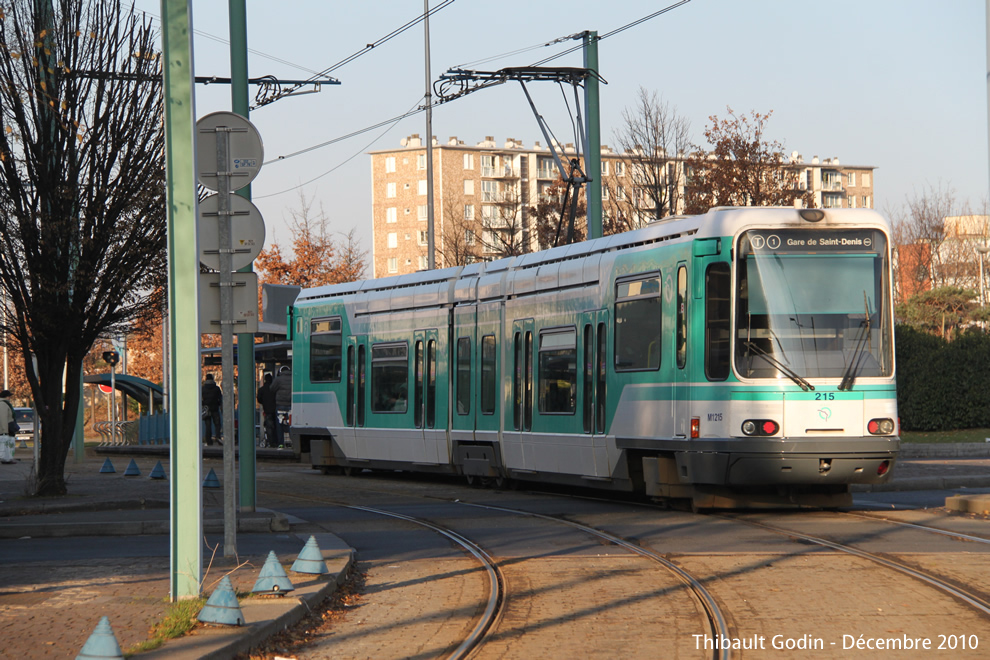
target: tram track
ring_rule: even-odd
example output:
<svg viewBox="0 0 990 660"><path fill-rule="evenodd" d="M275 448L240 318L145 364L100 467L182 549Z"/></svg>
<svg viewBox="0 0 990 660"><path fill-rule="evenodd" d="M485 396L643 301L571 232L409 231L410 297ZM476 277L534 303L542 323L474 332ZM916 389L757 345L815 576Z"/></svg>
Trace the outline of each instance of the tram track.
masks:
<svg viewBox="0 0 990 660"><path fill-rule="evenodd" d="M845 511L840 513L844 516L853 517L874 521L883 522L892 525L918 530L951 538L962 541L981 543L990 545L990 538L975 536L931 526L917 524L866 513Z"/></svg>
<svg viewBox="0 0 990 660"><path fill-rule="evenodd" d="M462 505L494 511L498 511L545 520L569 526L613 544L633 553L658 563L673 574L686 585L705 611L710 633L713 639L722 639L730 637L729 625L716 600L696 577L673 562L655 552L609 532L564 518L557 517L505 507L464 502L457 502ZM712 656L714 660L727 660L731 657L728 649L716 649Z"/></svg>
<svg viewBox="0 0 990 660"><path fill-rule="evenodd" d="M864 550L860 548L787 528L728 514L704 514L709 516L740 523L760 529L828 548L867 560L913 578L939 590L986 616L990 616L990 601L948 581L928 571L912 567L881 554Z"/></svg>
<svg viewBox="0 0 990 660"><path fill-rule="evenodd" d="M485 637L496 624L502 615L506 597L505 581L497 562L493 557L480 546L466 537L451 529L431 521L395 512L368 506L346 504L339 501L306 495L294 495L279 491L258 491L274 496L330 505L351 510L364 512L396 519L426 528L449 540L475 559L485 571L488 578L489 588L485 609L471 631L457 647L447 656L447 660L463 660L469 657L484 643Z"/></svg>

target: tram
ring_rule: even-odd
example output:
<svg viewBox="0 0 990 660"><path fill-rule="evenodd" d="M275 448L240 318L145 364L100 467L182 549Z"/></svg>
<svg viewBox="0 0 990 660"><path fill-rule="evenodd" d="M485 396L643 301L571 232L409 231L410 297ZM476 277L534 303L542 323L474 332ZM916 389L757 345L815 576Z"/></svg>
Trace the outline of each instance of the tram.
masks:
<svg viewBox="0 0 990 660"><path fill-rule="evenodd" d="M718 208L703 215L665 219L634 231L502 260L303 290L288 312L294 367L291 436L294 448L316 468L404 470L463 475L469 482L501 485L510 480L571 484L642 493L662 500L688 499L695 508L780 505L843 506L850 504L849 485L888 481L899 451L893 340L889 222L869 209Z"/></svg>

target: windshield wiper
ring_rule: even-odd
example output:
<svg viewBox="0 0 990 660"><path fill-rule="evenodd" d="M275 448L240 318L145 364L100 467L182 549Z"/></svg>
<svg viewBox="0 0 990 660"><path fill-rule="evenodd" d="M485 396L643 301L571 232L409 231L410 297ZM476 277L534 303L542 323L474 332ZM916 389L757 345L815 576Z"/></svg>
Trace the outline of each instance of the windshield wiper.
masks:
<svg viewBox="0 0 990 660"><path fill-rule="evenodd" d="M839 391L847 391L851 389L865 357L864 349L870 336L871 324L871 318L867 298L864 290L864 305L865 319L861 325L863 329L855 347L852 359L838 387Z"/></svg>
<svg viewBox="0 0 990 660"><path fill-rule="evenodd" d="M814 386L808 381L789 368L774 357L769 353L750 341L745 341L744 344L748 350L750 350L759 355L798 385L805 391L814 390Z"/></svg>

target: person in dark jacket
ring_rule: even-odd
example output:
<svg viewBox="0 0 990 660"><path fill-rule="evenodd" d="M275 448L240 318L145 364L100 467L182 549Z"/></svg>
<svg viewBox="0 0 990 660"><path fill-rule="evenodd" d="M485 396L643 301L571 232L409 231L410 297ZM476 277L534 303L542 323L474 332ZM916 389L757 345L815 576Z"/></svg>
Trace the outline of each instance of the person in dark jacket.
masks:
<svg viewBox="0 0 990 660"><path fill-rule="evenodd" d="M274 379L270 390L274 394L276 410L281 422L284 413L291 411L292 397L292 376L290 366L281 366L277 375ZM285 445L284 437L285 429L282 423L276 423L276 433L278 441L278 446L281 447Z"/></svg>
<svg viewBox="0 0 990 660"><path fill-rule="evenodd" d="M201 392L201 398L203 407L204 435L205 443L212 447L215 431L218 442L222 443L221 437L222 433L221 420L222 390L216 383L212 374L208 373L205 377Z"/></svg>
<svg viewBox="0 0 990 660"><path fill-rule="evenodd" d="M264 435L260 447L277 446L276 425L276 409L275 394L271 389L273 380L272 373L265 373L263 385L259 389L257 395L257 402L262 406Z"/></svg>

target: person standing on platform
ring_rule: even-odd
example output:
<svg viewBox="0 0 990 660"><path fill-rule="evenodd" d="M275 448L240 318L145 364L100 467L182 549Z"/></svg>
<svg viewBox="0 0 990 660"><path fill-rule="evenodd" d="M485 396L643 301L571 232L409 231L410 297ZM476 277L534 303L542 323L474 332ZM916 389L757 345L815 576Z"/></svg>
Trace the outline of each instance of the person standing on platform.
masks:
<svg viewBox="0 0 990 660"><path fill-rule="evenodd" d="M276 407L275 394L272 390L273 377L271 373L265 373L263 385L259 389L257 395L257 402L262 406L264 435L260 447L278 446L278 439L276 433L277 416Z"/></svg>
<svg viewBox="0 0 990 660"><path fill-rule="evenodd" d="M222 394L221 388L216 383L212 373L207 373L202 386L201 395L203 410L203 418L205 427L204 436L206 445L213 446L214 433L216 434L218 443L222 444L221 435L222 435L221 418Z"/></svg>

